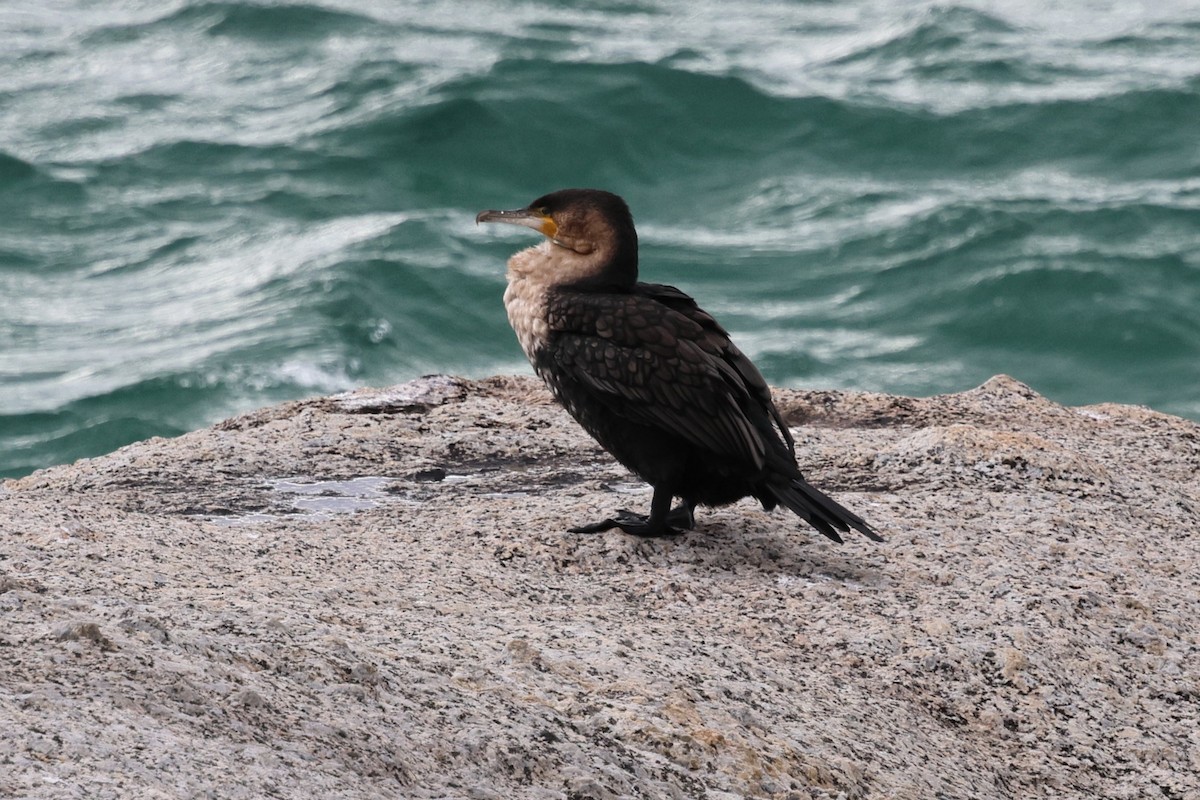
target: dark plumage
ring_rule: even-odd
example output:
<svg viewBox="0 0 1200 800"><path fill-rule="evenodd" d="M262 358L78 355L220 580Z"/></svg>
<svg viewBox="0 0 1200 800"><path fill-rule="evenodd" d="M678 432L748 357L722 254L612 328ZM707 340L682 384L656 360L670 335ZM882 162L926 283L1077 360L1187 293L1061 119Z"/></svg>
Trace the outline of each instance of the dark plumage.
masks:
<svg viewBox="0 0 1200 800"><path fill-rule="evenodd" d="M615 458L654 487L649 517L622 510L612 519L571 529L577 532L594 532L616 527L634 535L655 536L692 528L695 505L724 505L752 495L768 510L783 504L830 539L841 542L840 533L854 529L879 542L880 538L865 521L807 483L795 463L794 442L759 371L731 341L725 330L690 297L672 286L638 283L637 236L628 207L620 197L604 191L573 189L546 194L521 210L480 212L476 222L504 222L532 227L548 237L540 245L521 251L509 259L505 301L509 319L531 364L574 418ZM684 503L672 510L672 498L680 497Z"/></svg>

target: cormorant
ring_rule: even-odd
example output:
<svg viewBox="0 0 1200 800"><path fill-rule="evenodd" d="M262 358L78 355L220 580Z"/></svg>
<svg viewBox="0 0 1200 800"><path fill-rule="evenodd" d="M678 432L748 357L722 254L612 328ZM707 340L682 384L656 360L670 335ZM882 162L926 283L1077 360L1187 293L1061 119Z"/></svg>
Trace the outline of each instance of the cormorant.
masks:
<svg viewBox="0 0 1200 800"><path fill-rule="evenodd" d="M753 495L767 511L782 504L835 542L852 528L876 541L883 541L864 520L806 482L796 464L794 441L759 370L730 340L728 333L687 294L671 286L638 282L638 241L631 214L623 199L609 191L569 189L546 194L522 209L480 211L475 222L500 222L530 227L547 237L541 244L521 251L509 258L504 299L509 321L535 370L570 414L617 460L654 487L649 516L625 511L598 523L571 528L571 532L596 532L616 528L637 536L662 536L693 528L695 505L720 506ZM672 510L674 496L684 501Z"/></svg>

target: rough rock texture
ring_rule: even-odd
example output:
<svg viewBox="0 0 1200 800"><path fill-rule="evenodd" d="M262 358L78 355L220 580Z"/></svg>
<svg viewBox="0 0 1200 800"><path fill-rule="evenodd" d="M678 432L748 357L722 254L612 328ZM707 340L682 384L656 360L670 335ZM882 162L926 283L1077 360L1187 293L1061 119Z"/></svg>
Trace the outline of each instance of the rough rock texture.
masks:
<svg viewBox="0 0 1200 800"><path fill-rule="evenodd" d="M699 530L677 539L640 541L618 532L572 536L564 528L626 506L644 510L650 495L592 444L532 380L508 378L471 382L445 378L265 409L174 440L153 440L3 485L0 505L0 797L648 798L1200 797L1200 426L1136 407L1061 408L1003 376L971 392L925 399L831 392L779 391L809 477L879 527L888 542L831 544L785 513L765 514L751 503L699 514Z"/></svg>

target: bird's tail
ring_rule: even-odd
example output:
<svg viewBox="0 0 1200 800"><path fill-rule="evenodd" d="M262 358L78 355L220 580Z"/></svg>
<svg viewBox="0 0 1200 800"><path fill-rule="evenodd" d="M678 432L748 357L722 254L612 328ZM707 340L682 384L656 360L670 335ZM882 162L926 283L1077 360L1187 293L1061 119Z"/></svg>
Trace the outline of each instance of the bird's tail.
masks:
<svg viewBox="0 0 1200 800"><path fill-rule="evenodd" d="M884 540L863 519L802 479L782 477L768 484L769 490L778 503L788 508L825 536L840 544L843 540L840 533L855 529L877 543Z"/></svg>

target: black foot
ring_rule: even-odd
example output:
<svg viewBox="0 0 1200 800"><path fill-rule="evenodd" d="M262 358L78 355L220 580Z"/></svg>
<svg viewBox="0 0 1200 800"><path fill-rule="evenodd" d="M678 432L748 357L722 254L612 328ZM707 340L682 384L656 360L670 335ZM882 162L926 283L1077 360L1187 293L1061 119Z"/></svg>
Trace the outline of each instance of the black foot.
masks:
<svg viewBox="0 0 1200 800"><path fill-rule="evenodd" d="M682 503L670 511L667 515L665 520L667 525L676 527L686 530L692 530L695 526L694 513L694 507L686 503Z"/></svg>
<svg viewBox="0 0 1200 800"><path fill-rule="evenodd" d="M681 509L675 509L667 517L666 521L661 521L656 524L652 522L648 516L634 513L628 510L621 510L613 517L597 523L569 528L571 533L595 533L617 528L630 535L646 538L670 537L682 534L684 531L668 523L681 522L685 520L676 517L676 512ZM690 518L690 509L687 514Z"/></svg>

